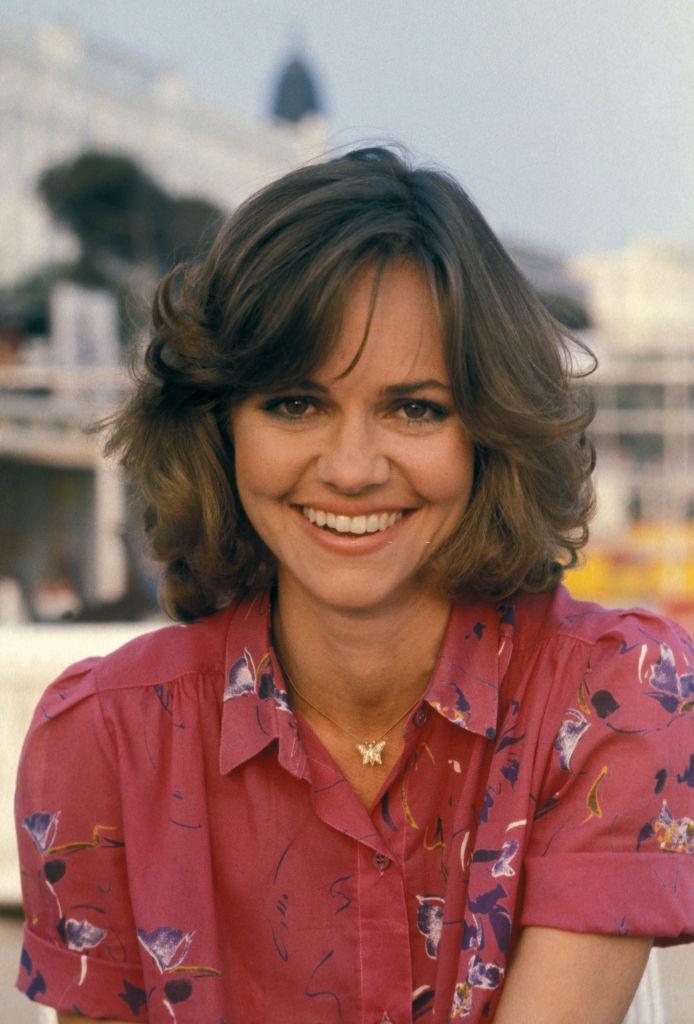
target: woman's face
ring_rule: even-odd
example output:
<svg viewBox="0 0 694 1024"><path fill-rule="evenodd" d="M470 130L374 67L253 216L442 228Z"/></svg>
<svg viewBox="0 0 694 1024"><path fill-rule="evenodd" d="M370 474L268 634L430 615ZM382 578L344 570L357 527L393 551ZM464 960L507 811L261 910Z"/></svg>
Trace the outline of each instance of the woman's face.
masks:
<svg viewBox="0 0 694 1024"><path fill-rule="evenodd" d="M255 395L242 402L232 414L237 487L248 518L278 561L278 584L284 600L293 593L319 608L327 606L353 612L374 610L412 599L426 584L423 570L433 554L455 529L469 501L473 475L473 451L462 422L454 410L439 327L426 276L412 263L393 263L384 268L367 342L355 367L340 379L360 345L366 325L375 270L371 268L359 276L346 297L341 332L333 352L311 381L289 391Z"/></svg>

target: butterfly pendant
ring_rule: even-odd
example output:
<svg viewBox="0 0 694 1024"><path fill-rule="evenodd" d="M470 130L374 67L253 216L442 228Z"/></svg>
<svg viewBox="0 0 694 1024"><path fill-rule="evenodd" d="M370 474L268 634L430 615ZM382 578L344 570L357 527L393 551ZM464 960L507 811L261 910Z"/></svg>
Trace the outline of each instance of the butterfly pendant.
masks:
<svg viewBox="0 0 694 1024"><path fill-rule="evenodd" d="M357 748L363 759L363 765L369 765L373 766L382 764L381 753L385 746L385 739L378 741L369 741L366 743L361 743L357 744Z"/></svg>

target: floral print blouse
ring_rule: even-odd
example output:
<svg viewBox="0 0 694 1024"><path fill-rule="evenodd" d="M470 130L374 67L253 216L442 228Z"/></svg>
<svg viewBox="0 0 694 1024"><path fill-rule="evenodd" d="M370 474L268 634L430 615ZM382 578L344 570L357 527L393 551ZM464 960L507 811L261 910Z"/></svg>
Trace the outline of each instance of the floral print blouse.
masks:
<svg viewBox="0 0 694 1024"><path fill-rule="evenodd" d="M67 670L42 697L27 738L19 771L16 810L26 924L18 983L31 999L87 1017L176 1024L391 1024L492 1021L510 956L522 926L537 925L588 932L655 936L659 943L686 941L694 932L694 646L680 629L644 611L613 612L575 601L563 588L500 607L468 600L455 604L429 689L404 726L405 750L369 814L313 733L294 716L271 641L268 599L243 602L189 626L173 626L142 636L104 659L88 659Z"/></svg>

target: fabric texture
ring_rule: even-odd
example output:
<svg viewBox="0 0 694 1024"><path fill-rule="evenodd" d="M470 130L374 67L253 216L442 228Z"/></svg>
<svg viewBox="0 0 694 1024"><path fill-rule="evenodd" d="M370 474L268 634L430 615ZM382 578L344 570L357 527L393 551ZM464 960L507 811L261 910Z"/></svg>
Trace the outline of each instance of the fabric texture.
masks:
<svg viewBox="0 0 694 1024"><path fill-rule="evenodd" d="M21 759L15 807L27 923L18 984L33 999L72 1013L159 1024L406 1024L411 1021L491 1021L501 992L508 958L522 926L537 925L591 932L655 936L659 944L689 940L694 933L694 646L679 628L644 611L614 612L576 601L561 587L555 593L523 596L511 607L463 600L453 608L438 661L423 700L404 724L404 752L370 813L363 807L313 732L293 714L272 644L267 598L231 607L189 626L172 626L138 638L112 655L75 664L47 689L36 711Z"/></svg>

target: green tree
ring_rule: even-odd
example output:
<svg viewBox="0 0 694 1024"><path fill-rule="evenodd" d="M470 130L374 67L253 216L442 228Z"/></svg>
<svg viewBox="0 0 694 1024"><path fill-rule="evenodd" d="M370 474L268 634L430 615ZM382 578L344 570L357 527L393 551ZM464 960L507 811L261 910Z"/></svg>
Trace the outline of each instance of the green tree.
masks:
<svg viewBox="0 0 694 1024"><path fill-rule="evenodd" d="M38 189L56 222L68 227L78 239L81 252L82 275L86 280L92 272L96 278L106 277L118 285L128 280L133 268L148 268L156 276L166 271L176 261L194 256L206 243L221 223L223 216L221 209L201 198L193 196L174 197L142 170L134 160L123 154L88 151L71 160L49 167L40 177Z"/></svg>

